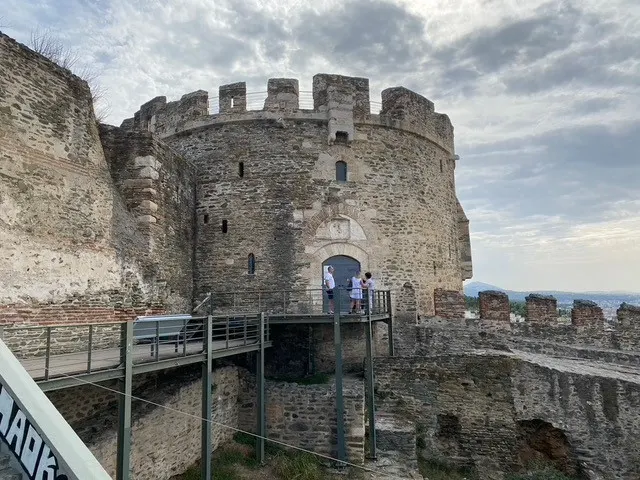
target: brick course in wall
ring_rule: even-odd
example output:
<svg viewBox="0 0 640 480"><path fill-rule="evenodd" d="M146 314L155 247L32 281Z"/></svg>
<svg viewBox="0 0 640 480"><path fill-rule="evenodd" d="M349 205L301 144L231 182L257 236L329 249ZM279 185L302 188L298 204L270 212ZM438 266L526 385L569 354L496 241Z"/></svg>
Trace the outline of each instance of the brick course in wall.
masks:
<svg viewBox="0 0 640 480"><path fill-rule="evenodd" d="M479 304L480 318L484 320L501 322L510 323L510 307L508 295L503 292L495 291L483 291L478 294L479 300Z"/></svg>
<svg viewBox="0 0 640 480"><path fill-rule="evenodd" d="M442 318L449 319L464 318L465 310L465 299L463 293L459 291L447 290L436 288L434 292L435 315Z"/></svg>

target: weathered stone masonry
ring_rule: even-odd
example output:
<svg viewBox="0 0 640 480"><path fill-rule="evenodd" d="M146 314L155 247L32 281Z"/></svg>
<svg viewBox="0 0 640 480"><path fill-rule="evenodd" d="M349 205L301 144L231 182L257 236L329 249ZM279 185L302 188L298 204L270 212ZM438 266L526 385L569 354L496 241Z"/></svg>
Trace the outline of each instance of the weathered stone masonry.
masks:
<svg viewBox="0 0 640 480"><path fill-rule="evenodd" d="M122 127L151 130L196 165L200 173L197 202L198 224L195 282L196 292L268 288L321 287L321 263L333 255L348 255L359 261L363 269L374 272L380 288L398 288L408 280L415 286L421 311L433 313L433 289L437 287L461 291L461 279L470 276L469 264L463 274L462 253L467 221L455 196L453 130L447 116L435 113L432 102L401 87L384 90L381 115L370 114L368 79L323 75L314 76L314 110L298 110L296 79L271 79L264 111L246 111L246 88L243 82L220 87L220 114L207 115L207 93L200 91L184 96L180 101L167 103L161 96L146 104ZM348 177L345 183L336 181L336 164L339 160L347 163ZM252 252L256 259L256 275L247 274L247 257Z"/></svg>
<svg viewBox="0 0 640 480"><path fill-rule="evenodd" d="M376 393L379 411L396 413L415 420L422 447L418 453L423 456L456 458L460 463L474 464L483 478L498 478L496 474L520 469L527 461L539 458L549 460L567 473L589 470L607 479L633 480L640 475L640 466L637 461L640 422L637 415L640 395L640 378L634 374L614 373L610 370L590 367L591 375L582 374L586 365L574 360L553 360L543 356L521 353L517 355L494 351L487 354L455 354L425 357L376 359ZM536 437L536 433L556 437L555 441L548 437Z"/></svg>
<svg viewBox="0 0 640 480"><path fill-rule="evenodd" d="M146 155L156 155L163 166L152 176L158 198L156 204L162 216L154 227L146 228L140 223L135 206L126 200L126 192L117 189L104 156L89 89L85 82L8 37L0 34L0 174L0 270L4 273L0 286L0 324L61 324L126 320L140 314L185 308L191 304L194 189L193 173L183 160L153 139L146 139ZM136 162L134 158L115 158L111 155L110 166ZM103 139L107 143L116 137L113 131ZM128 146L133 154L135 141Z"/></svg>

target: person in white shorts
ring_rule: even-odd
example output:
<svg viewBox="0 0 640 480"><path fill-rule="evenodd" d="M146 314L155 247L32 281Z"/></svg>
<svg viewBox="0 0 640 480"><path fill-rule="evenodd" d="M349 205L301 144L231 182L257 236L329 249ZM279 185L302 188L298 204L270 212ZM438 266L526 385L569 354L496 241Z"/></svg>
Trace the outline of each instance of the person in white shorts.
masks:
<svg viewBox="0 0 640 480"><path fill-rule="evenodd" d="M363 282L360 276L360 272L356 271L355 275L351 278L350 283L351 313L360 313L361 309L362 293L362 284Z"/></svg>

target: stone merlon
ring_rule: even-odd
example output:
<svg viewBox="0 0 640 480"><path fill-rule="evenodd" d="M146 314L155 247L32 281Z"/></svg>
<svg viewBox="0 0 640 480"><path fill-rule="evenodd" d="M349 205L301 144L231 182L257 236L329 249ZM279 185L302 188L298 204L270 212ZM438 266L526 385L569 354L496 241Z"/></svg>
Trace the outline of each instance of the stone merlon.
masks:
<svg viewBox="0 0 640 480"><path fill-rule="evenodd" d="M164 137L209 124L254 120L302 120L306 119L325 120L329 123L328 142L332 144L337 133L345 134L349 142L355 139L355 132L358 124L378 124L386 127L404 130L426 137L454 156L453 128L448 115L434 112L434 103L423 96L402 86L388 88L382 91L382 107L379 114L372 114L369 83L367 78L322 73L313 76L313 109L300 109L301 97L308 103L310 99L301 96L311 92L300 92L298 80L289 78L272 78L268 80L266 97L262 108L257 109L247 101L248 97L255 99L255 94L248 94L245 81L219 86L217 113L210 114L209 106L215 111L216 105L210 105L208 92L200 90L183 96L179 101L167 102L166 97L160 96L142 105L134 117L123 121L121 128L150 131Z"/></svg>

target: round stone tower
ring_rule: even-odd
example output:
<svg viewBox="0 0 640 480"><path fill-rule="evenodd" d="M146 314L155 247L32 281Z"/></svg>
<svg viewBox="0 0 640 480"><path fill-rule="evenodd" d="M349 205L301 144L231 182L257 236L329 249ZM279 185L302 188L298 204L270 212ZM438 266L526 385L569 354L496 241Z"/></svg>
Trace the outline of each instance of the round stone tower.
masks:
<svg viewBox="0 0 640 480"><path fill-rule="evenodd" d="M472 275L467 221L456 197L454 178L455 160L453 128L447 115L435 113L433 102L403 87L384 89L379 114L372 114L368 79L318 73L313 79L313 109L300 109L301 97L296 79L269 79L266 99L260 110L249 110L245 83L237 83L219 87L218 113L210 115L208 92L198 91L184 96L179 101L167 103L164 97L154 99L123 124L153 131L198 167L197 209L198 227L195 251L195 289L197 297L208 291L241 291L266 289L321 288L325 265L334 264L338 266L337 284L345 284L347 276L358 269L372 272L379 289L398 289L409 281L415 288L420 313L433 314L433 289L462 290L462 281Z"/></svg>

